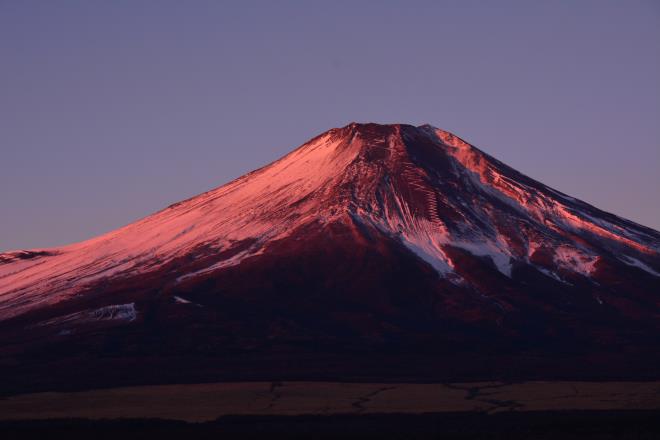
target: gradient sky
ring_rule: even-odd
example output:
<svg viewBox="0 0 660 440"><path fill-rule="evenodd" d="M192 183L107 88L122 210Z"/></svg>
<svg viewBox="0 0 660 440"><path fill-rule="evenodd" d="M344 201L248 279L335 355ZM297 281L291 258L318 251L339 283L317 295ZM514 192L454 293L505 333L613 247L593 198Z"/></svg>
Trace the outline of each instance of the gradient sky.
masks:
<svg viewBox="0 0 660 440"><path fill-rule="evenodd" d="M660 2L654 1L399 1L261 1L0 1L0 250L60 245L85 239L128 223L175 202L224 183L281 156L322 131L355 121L427 123L449 130L524 173L573 196L656 229L660 227Z"/></svg>

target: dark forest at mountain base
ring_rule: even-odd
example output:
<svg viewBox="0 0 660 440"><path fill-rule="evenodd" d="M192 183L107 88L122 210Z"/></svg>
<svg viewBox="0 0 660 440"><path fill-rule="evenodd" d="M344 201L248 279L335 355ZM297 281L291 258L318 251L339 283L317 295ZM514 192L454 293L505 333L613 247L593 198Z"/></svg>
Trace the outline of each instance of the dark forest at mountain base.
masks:
<svg viewBox="0 0 660 440"><path fill-rule="evenodd" d="M657 353L646 352L634 355L615 356L608 353L581 355L561 353L555 356L533 353L529 355L465 353L428 354L397 352L388 353L366 352L361 354L326 354L299 356L276 354L234 354L223 357L210 357L189 356L83 359L72 356L56 362L46 359L23 359L20 363L0 366L0 376L13 378L0 384L0 396L49 391L74 391L143 385L186 384L223 382L276 381L323 381L357 383L363 382L400 383L432 383L498 381L513 383L532 380L553 381L660 381L657 366L660 362Z"/></svg>

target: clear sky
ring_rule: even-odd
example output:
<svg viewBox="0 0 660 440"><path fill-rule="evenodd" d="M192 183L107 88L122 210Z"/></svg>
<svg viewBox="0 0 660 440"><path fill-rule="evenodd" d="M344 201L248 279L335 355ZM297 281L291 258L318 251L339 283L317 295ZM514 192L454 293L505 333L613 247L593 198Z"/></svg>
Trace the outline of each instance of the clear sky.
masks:
<svg viewBox="0 0 660 440"><path fill-rule="evenodd" d="M427 123L449 130L524 173L562 191L637 222L660 230L660 1L638 1L328 1L56 1L0 0L0 250L60 245L85 239L128 223L179 200L215 187L281 156L322 131L355 121Z"/></svg>

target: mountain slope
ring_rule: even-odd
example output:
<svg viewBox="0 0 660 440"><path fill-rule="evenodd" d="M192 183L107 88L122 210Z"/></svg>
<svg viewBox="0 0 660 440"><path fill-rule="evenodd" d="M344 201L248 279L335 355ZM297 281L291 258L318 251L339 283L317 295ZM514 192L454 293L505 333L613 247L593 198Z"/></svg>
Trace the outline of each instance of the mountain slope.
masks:
<svg viewBox="0 0 660 440"><path fill-rule="evenodd" d="M652 349L654 338L660 336L660 234L561 193L523 175L449 133L429 126L353 124L321 134L281 159L218 188L174 205L107 235L62 248L11 252L0 255L0 345L19 363L46 347L49 361L61 358L62 349L88 360L106 356L105 344L112 344L115 358L156 358L166 351L176 357L236 354L298 356L313 353L340 353L343 360L356 351L435 353L454 352L461 347L499 347L515 354L533 350L549 355L563 351L608 354L622 347L641 355Z"/></svg>

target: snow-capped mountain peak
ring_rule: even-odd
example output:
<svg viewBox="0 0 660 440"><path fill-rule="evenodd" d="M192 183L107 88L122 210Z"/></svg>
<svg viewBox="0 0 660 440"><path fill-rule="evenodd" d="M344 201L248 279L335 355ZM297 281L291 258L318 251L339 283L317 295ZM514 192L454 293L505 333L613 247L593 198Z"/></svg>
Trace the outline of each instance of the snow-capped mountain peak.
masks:
<svg viewBox="0 0 660 440"><path fill-rule="evenodd" d="M69 300L100 284L168 269L170 277L163 279L164 284L187 282L240 264L244 260L268 253L271 244L290 238L309 228L321 229L337 222L377 231L399 243L438 272L439 277L460 285L470 285L470 275L461 264L455 250L489 260L502 275L512 278L516 267L529 264L548 276L567 284L578 275L599 283L598 269L608 261L639 269L655 277L660 271L658 252L660 240L658 233L597 209L524 176L451 133L431 126L352 124L319 135L277 161L215 189L176 204L125 227L93 239L61 248L3 254L0 258L0 318L5 319L38 308Z"/></svg>
<svg viewBox="0 0 660 440"><path fill-rule="evenodd" d="M0 371L6 388L50 390L63 387L199 381L361 377L378 381L384 377L436 381L466 375L475 380L497 377L527 378L570 377L657 377L660 304L660 233L598 209L529 178L454 135L431 126L353 124L321 134L275 162L210 191L175 204L118 230L66 247L0 253Z"/></svg>

